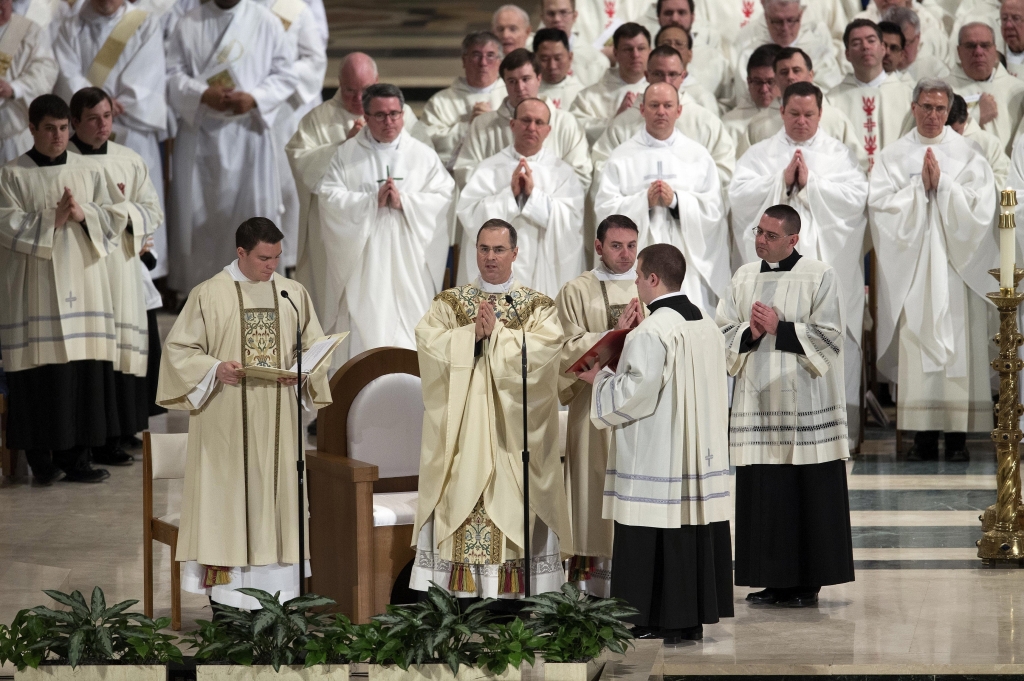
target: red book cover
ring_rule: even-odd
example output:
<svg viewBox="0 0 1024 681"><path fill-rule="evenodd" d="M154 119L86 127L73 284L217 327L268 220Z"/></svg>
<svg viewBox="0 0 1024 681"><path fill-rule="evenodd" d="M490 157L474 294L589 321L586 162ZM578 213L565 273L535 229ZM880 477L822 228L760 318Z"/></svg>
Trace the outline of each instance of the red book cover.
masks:
<svg viewBox="0 0 1024 681"><path fill-rule="evenodd" d="M609 331L592 347L577 360L565 373L572 374L585 371L594 364L594 359L602 366L607 366L612 369L616 369L629 329L622 329Z"/></svg>

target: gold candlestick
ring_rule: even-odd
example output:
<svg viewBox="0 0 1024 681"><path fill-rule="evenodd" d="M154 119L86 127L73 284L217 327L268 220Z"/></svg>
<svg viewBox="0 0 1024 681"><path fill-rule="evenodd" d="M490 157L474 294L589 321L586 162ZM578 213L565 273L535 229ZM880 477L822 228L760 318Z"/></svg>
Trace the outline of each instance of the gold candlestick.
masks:
<svg viewBox="0 0 1024 681"><path fill-rule="evenodd" d="M998 293L988 293L989 297L1000 311L1000 329L994 340L999 347L999 357L991 364L1000 374L999 398L995 410L996 424L991 436L996 445L997 461L997 501L987 509L982 517L984 535L978 543L978 555L986 566L1021 565L1024 560L1024 511L1021 507L1021 488L1019 444L1024 435L1020 428L1020 418L1024 411L1020 401L1019 373L1024 366L1017 349L1024 343L1024 337L1019 332L1017 322L1018 307L1024 299L1024 294L1018 293L1016 287L1024 276L1024 269L1013 267L1013 288L1000 286ZM1000 223L1000 229L1014 229L1013 207L1017 204L1015 191L1002 191L1001 203L1003 207ZM1000 269L994 269L989 272L999 281Z"/></svg>

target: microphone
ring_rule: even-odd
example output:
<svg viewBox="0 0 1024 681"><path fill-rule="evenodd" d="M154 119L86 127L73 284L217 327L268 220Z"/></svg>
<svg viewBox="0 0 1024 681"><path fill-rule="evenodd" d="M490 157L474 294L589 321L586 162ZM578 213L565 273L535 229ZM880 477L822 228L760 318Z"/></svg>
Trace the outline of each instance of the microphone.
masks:
<svg viewBox="0 0 1024 681"><path fill-rule="evenodd" d="M531 549L529 513L530 507L530 484L529 471L530 453L528 445L528 418L527 381L528 373L525 328L524 322L511 295L506 293L505 302L509 304L519 321L523 336L521 349L522 365L523 417L523 449L522 454L523 474L523 491L524 563L523 571L524 597L531 597L531 578L530 571L532 559Z"/></svg>
<svg viewBox="0 0 1024 681"><path fill-rule="evenodd" d="M301 385L296 388L296 437L298 446L296 464L298 496L298 557L299 591L300 596L305 596L305 561L304 557L306 540L304 519L305 513L304 496L304 442L302 430L302 391ZM281 297L288 301L296 312L296 329L297 375L301 380L302 372L302 338L301 319L296 305L286 290L280 290Z"/></svg>

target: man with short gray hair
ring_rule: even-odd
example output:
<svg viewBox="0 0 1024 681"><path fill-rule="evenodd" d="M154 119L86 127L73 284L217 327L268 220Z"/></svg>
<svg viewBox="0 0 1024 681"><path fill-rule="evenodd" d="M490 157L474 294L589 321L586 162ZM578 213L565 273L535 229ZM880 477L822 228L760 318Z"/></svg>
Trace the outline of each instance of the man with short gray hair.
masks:
<svg viewBox="0 0 1024 681"><path fill-rule="evenodd" d="M996 135L1004 145L1005 150L1009 155L1024 111L1024 83L1010 75L1000 62L995 43L996 35L991 26L978 22L966 24L960 29L958 39L958 53L960 63L946 80L967 103L971 117L976 119L983 129Z"/></svg>
<svg viewBox="0 0 1024 681"><path fill-rule="evenodd" d="M938 459L938 432L945 431L946 460L967 461L966 432L988 431L993 426L988 361L987 315L990 308L985 297L992 285L986 270L999 259L995 234L996 186L989 164L975 146L945 126L953 94L949 85L941 80L921 80L915 89L912 110L916 128L881 152L871 174L868 205L870 227L878 263L878 311L875 321L879 371L888 379L898 382L897 429L918 431L908 458L919 460Z"/></svg>
<svg viewBox="0 0 1024 681"><path fill-rule="evenodd" d="M516 49L526 48L531 32L529 14L519 6L512 4L507 4L498 8L492 16L491 31L501 42L504 54L507 55Z"/></svg>
<svg viewBox="0 0 1024 681"><path fill-rule="evenodd" d="M868 19L877 23L885 18L885 13L896 8L904 9L914 14L917 24L917 39L911 48L923 58L932 57L949 66L956 60L952 43L942 19L919 2L912 0L872 0L865 10L857 14L853 19ZM907 35L907 43L911 42L911 37ZM894 22L902 25L902 21Z"/></svg>
<svg viewBox="0 0 1024 681"><path fill-rule="evenodd" d="M944 78L949 75L950 70L946 63L938 57L922 50L922 25L920 17L914 9L895 5L885 10L881 16L882 21L894 23L899 26L904 37L904 43L902 48L903 56L901 72L908 75L913 84L923 78Z"/></svg>

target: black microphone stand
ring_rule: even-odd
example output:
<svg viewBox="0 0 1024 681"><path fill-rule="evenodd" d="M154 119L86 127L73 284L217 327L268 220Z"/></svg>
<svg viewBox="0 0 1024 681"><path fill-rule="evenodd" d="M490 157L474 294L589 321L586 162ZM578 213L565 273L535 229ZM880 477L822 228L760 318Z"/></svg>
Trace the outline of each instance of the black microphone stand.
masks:
<svg viewBox="0 0 1024 681"><path fill-rule="evenodd" d="M527 352L524 322L518 311L513 298L510 294L506 294L505 300L511 306L519 321L522 332L522 343L521 350L523 394L523 449L522 453L523 473L523 512L524 534L524 596L528 599L531 595L531 578L530 571L532 557L530 547L530 473L529 469L530 453L528 445L527 382Z"/></svg>
<svg viewBox="0 0 1024 681"><path fill-rule="evenodd" d="M305 512L304 495L304 443L302 421L302 344L301 318L295 304L286 291L282 290L280 295L288 301L296 312L296 332L297 374L298 378L296 398L297 414L296 428L298 449L296 466L297 470L298 500L298 532L299 554L298 558L299 574L299 595L304 597L305 593L304 555L305 551L305 529L304 516Z"/></svg>

